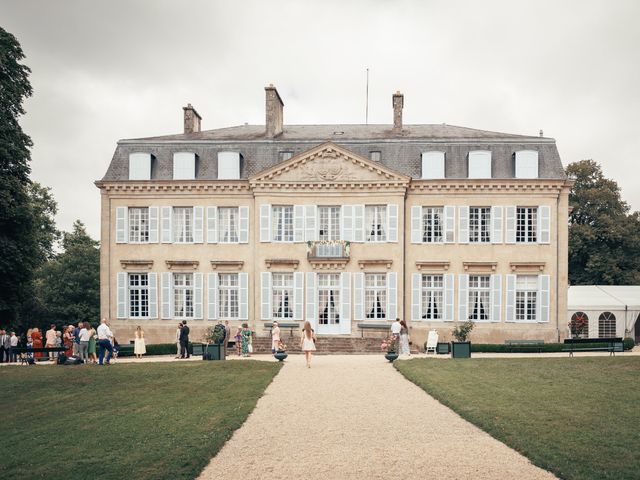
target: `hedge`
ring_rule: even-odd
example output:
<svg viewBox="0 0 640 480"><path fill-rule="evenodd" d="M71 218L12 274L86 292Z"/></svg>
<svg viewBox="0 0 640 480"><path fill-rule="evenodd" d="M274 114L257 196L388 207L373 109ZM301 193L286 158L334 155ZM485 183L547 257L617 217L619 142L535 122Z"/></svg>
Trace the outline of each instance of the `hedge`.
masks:
<svg viewBox="0 0 640 480"><path fill-rule="evenodd" d="M177 355L177 348L176 343L163 343L161 344L146 344L146 355ZM122 357L126 357L133 356L133 344L120 344L120 350L118 356ZM193 349L193 344L189 343L188 349L190 354L192 353Z"/></svg>
<svg viewBox="0 0 640 480"><path fill-rule="evenodd" d="M527 350L520 350L516 348L514 352L509 351L510 347L504 344L478 344L471 342L471 352L500 353L520 353ZM561 352L565 346L563 343L546 343L540 346L541 352ZM624 350L629 350L633 348L635 344L634 339L627 337L623 341ZM592 344L584 344L579 347L588 347ZM594 347L601 347L603 344L593 344ZM533 349L528 351L534 351Z"/></svg>

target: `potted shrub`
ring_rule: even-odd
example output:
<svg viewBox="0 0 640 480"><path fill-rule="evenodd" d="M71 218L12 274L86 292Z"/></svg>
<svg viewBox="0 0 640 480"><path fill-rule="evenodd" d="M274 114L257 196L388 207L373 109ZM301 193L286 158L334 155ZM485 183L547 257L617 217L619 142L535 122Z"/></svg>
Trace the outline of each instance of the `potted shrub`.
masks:
<svg viewBox="0 0 640 480"><path fill-rule="evenodd" d="M207 328L203 337L204 341L207 345L203 354L203 360L225 360L225 354L223 342L226 334L224 326L225 325L219 324L215 326Z"/></svg>
<svg viewBox="0 0 640 480"><path fill-rule="evenodd" d="M281 341L279 341L278 344L276 351L274 354L274 357L281 362L289 356L286 352L286 345Z"/></svg>
<svg viewBox="0 0 640 480"><path fill-rule="evenodd" d="M397 341L393 336L389 336L382 341L381 346L381 350L385 351L385 358L391 362L392 362L398 358Z"/></svg>
<svg viewBox="0 0 640 480"><path fill-rule="evenodd" d="M457 340L451 342L452 350L452 358L471 358L471 343L468 339L469 336L474 327L474 323L469 320L455 327L452 332L453 337Z"/></svg>

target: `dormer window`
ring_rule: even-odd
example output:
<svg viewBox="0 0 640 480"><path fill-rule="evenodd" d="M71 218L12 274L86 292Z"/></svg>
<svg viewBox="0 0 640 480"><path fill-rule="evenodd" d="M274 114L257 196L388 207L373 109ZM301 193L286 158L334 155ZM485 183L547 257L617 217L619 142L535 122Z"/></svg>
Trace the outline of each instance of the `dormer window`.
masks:
<svg viewBox="0 0 640 480"><path fill-rule="evenodd" d="M196 177L196 155L192 153L179 152L181 153L174 153L173 160L173 180L194 180Z"/></svg>
<svg viewBox="0 0 640 480"><path fill-rule="evenodd" d="M524 179L531 178L538 178L538 152L530 150L523 150L515 152L515 177Z"/></svg>
<svg viewBox="0 0 640 480"><path fill-rule="evenodd" d="M422 152L422 179L445 179L445 152L437 151Z"/></svg>
<svg viewBox="0 0 640 480"><path fill-rule="evenodd" d="M381 162L381 151L370 151L370 159L373 161Z"/></svg>
<svg viewBox="0 0 640 480"><path fill-rule="evenodd" d="M491 151L469 151L468 160L469 171L468 178L473 179L482 179L491 178Z"/></svg>
<svg viewBox="0 0 640 480"><path fill-rule="evenodd" d="M280 160L283 161L290 159L293 155L293 152L291 151L281 151L280 154Z"/></svg>
<svg viewBox="0 0 640 480"><path fill-rule="evenodd" d="M218 152L218 179L240 179L240 152Z"/></svg>
<svg viewBox="0 0 640 480"><path fill-rule="evenodd" d="M151 180L151 169L152 155L147 153L133 153L129 155L129 180Z"/></svg>

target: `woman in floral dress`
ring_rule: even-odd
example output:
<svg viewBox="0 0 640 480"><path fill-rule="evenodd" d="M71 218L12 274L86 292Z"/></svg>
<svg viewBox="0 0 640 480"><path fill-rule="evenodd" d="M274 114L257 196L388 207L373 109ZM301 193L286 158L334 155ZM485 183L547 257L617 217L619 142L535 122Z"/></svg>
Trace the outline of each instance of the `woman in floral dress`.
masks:
<svg viewBox="0 0 640 480"><path fill-rule="evenodd" d="M242 335L241 344L241 348L242 356L247 357L250 353L249 348L252 343L251 339L252 333L248 327L248 323L243 323L241 335Z"/></svg>

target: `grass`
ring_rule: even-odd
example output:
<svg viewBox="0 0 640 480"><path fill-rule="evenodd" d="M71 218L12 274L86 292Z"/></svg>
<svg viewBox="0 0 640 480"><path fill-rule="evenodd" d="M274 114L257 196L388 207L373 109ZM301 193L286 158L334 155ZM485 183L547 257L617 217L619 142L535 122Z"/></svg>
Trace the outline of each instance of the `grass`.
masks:
<svg viewBox="0 0 640 480"><path fill-rule="evenodd" d="M0 367L2 431L0 437L0 478L99 479L194 479L252 411L258 399L281 367L278 363L248 361L207 362L118 364L109 367L73 366Z"/></svg>
<svg viewBox="0 0 640 480"><path fill-rule="evenodd" d="M395 362L396 368L411 381L444 404L497 439L525 455L536 465L552 472L561 478L574 480L638 479L640 470L640 450L638 446L640 431L640 357L614 358L572 358L522 359L478 359L447 361L423 359Z"/></svg>

